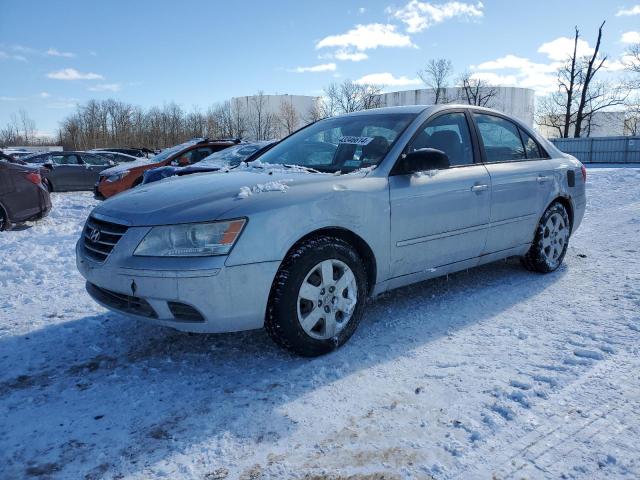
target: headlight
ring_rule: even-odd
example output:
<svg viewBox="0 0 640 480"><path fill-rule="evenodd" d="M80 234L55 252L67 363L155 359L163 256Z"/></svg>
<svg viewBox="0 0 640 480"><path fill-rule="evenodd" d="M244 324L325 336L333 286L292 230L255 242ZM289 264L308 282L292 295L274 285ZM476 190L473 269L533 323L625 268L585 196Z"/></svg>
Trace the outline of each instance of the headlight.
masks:
<svg viewBox="0 0 640 480"><path fill-rule="evenodd" d="M189 257L223 255L228 254L238 238L246 222L245 218L226 221L207 223L184 224L153 227L147 234L133 253L137 256L180 257Z"/></svg>
<svg viewBox="0 0 640 480"><path fill-rule="evenodd" d="M130 171L123 171L108 176L106 177L106 181L112 183L120 180L130 173Z"/></svg>

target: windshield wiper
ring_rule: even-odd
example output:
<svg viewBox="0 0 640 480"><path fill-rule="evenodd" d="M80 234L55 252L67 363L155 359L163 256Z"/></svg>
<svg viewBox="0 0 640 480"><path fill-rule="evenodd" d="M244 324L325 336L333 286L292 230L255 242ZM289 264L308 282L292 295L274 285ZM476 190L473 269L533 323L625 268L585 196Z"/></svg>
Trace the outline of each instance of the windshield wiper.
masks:
<svg viewBox="0 0 640 480"><path fill-rule="evenodd" d="M283 165L284 167L289 168L300 168L305 170L311 173L322 173L321 171L310 167L300 165L284 164Z"/></svg>

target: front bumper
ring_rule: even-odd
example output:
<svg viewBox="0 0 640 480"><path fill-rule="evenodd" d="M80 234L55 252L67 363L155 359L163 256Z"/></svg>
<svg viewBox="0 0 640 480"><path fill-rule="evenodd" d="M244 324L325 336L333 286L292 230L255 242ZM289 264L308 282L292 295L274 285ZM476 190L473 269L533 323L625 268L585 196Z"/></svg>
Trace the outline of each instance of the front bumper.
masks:
<svg viewBox="0 0 640 480"><path fill-rule="evenodd" d="M77 267L88 283L86 288L94 300L109 309L153 323L188 332L215 333L255 329L263 326L265 313L272 282L280 262L267 262L229 267L224 265L225 257L208 257L206 269L177 269L163 269L155 258L137 259L137 268L127 268L117 265L117 259L109 257L104 263L99 263L86 256L81 239L76 246ZM199 315L183 316L186 310L195 311ZM148 262L144 269L140 262Z"/></svg>

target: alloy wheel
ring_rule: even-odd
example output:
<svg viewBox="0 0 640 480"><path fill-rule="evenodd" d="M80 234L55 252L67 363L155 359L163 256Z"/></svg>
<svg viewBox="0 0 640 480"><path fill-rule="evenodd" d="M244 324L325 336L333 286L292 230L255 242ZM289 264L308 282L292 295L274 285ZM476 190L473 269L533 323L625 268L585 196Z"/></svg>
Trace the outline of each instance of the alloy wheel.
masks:
<svg viewBox="0 0 640 480"><path fill-rule="evenodd" d="M542 252L547 262L551 265L556 265L560 260L569 237L569 229L561 215L558 213L553 213L548 219L544 226L542 240Z"/></svg>
<svg viewBox="0 0 640 480"><path fill-rule="evenodd" d="M335 259L329 259L321 262L312 268L305 277L300 287L297 302L297 312L298 320L304 331L311 337L315 339L324 340L334 337L343 330L350 321L357 303L357 288L356 277L350 268L342 261Z"/></svg>

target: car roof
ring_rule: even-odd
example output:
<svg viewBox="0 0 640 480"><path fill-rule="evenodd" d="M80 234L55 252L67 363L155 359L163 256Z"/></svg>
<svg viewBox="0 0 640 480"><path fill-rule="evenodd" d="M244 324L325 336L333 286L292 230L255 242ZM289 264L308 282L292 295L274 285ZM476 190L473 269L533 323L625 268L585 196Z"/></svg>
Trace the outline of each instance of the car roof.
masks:
<svg viewBox="0 0 640 480"><path fill-rule="evenodd" d="M430 109L434 111L449 109L471 109L475 111L485 111L488 113L496 113L502 115L506 115L506 114L495 109L467 104L454 104L414 105L383 107L359 111L345 114L347 116L351 116L367 114L394 114L401 113L420 114Z"/></svg>

